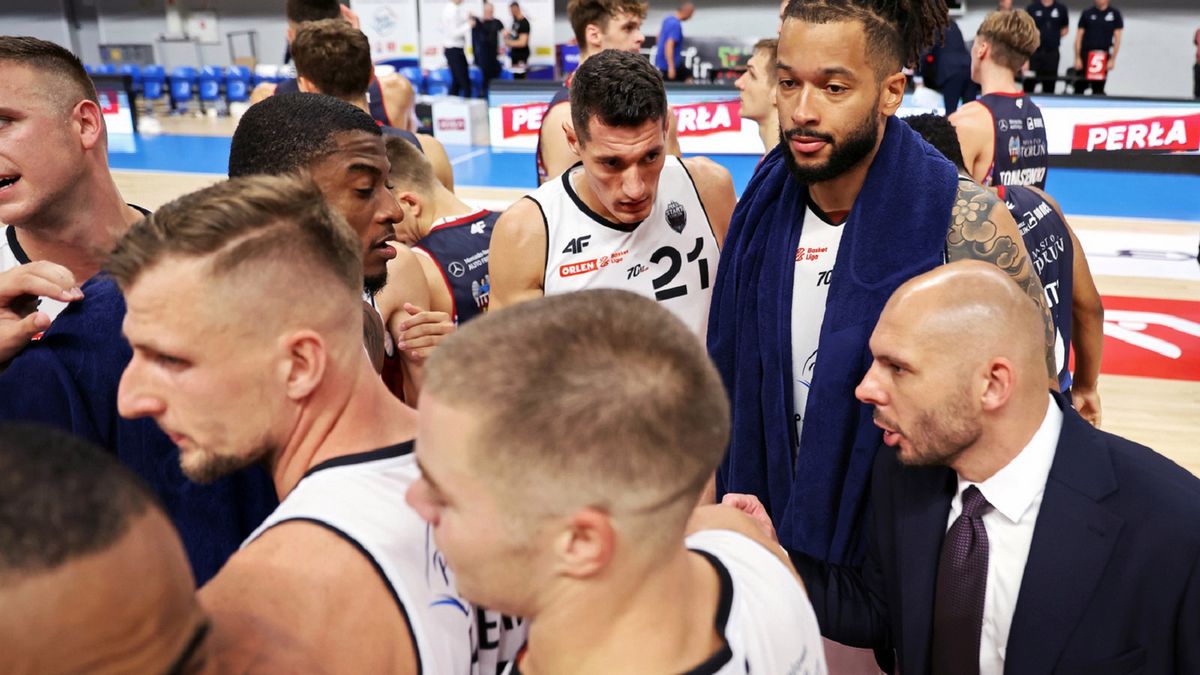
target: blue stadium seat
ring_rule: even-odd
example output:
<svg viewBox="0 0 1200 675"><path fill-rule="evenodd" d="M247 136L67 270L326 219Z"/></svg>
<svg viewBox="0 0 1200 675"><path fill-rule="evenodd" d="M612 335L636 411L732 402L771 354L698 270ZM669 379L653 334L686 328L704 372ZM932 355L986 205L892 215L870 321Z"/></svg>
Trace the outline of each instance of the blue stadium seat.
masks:
<svg viewBox="0 0 1200 675"><path fill-rule="evenodd" d="M482 96L483 78L482 70L476 66L470 66L469 71L469 77L471 89L471 96L476 97Z"/></svg>
<svg viewBox="0 0 1200 675"><path fill-rule="evenodd" d="M86 73L90 76L96 74L96 66L89 64L84 64L84 68Z"/></svg>
<svg viewBox="0 0 1200 675"><path fill-rule="evenodd" d="M226 98L228 102L244 102L249 100L252 76L250 69L244 66L230 66L226 71Z"/></svg>
<svg viewBox="0 0 1200 675"><path fill-rule="evenodd" d="M142 93L143 97L149 100L157 100L162 98L165 92L166 77L164 68L160 65L145 65L141 69Z"/></svg>
<svg viewBox="0 0 1200 675"><path fill-rule="evenodd" d="M203 103L215 102L220 100L221 88L224 78L222 71L219 67L211 66L205 66L199 74L198 83L199 100Z"/></svg>
<svg viewBox="0 0 1200 675"><path fill-rule="evenodd" d="M449 68L442 68L430 72L426 82L426 93L430 95L444 95L448 93L452 77Z"/></svg>
<svg viewBox="0 0 1200 675"><path fill-rule="evenodd" d="M169 89L172 107L177 110L185 110L192 98L197 88L198 75L196 69L190 66L178 66L171 71L169 79Z"/></svg>
<svg viewBox="0 0 1200 675"><path fill-rule="evenodd" d="M502 68L498 79L503 80L514 80L514 75L512 71L506 68Z"/></svg>
<svg viewBox="0 0 1200 675"><path fill-rule="evenodd" d="M415 66L404 66L397 71L412 84L416 93L421 94L425 93L425 78L420 68Z"/></svg>
<svg viewBox="0 0 1200 675"><path fill-rule="evenodd" d="M136 65L132 64L122 64L117 67L117 74L122 75L128 75L131 79L133 89L135 93L142 94L142 80L140 68Z"/></svg>
<svg viewBox="0 0 1200 675"><path fill-rule="evenodd" d="M117 67L113 64L100 64L94 67L94 74L99 75L106 75L111 76L117 74Z"/></svg>

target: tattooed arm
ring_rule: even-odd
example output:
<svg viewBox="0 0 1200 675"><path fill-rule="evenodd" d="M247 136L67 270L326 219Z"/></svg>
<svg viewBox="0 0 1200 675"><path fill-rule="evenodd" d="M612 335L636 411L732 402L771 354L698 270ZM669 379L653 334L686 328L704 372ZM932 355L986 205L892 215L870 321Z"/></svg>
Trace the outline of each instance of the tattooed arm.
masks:
<svg viewBox="0 0 1200 675"><path fill-rule="evenodd" d="M971 259L992 263L1007 273L1041 308L1044 318L1047 371L1054 390L1058 389L1054 350L1055 338L1052 316L1045 301L1043 288L1031 265L1027 251L1016 223L1002 200L993 192L973 182L961 179L953 208L946 243L947 258L949 262Z"/></svg>

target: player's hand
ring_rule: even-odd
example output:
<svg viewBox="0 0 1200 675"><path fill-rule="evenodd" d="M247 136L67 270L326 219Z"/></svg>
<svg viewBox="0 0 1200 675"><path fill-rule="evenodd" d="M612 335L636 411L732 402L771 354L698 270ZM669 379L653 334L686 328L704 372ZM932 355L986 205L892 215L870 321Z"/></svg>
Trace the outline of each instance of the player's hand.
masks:
<svg viewBox="0 0 1200 675"><path fill-rule="evenodd" d="M411 316L399 324L399 334L394 336L397 348L404 352L413 359L421 361L427 358L441 341L454 332L456 327L450 316L444 312L425 310L410 303L405 303L403 309Z"/></svg>
<svg viewBox="0 0 1200 675"><path fill-rule="evenodd" d="M676 76L676 69L673 67L669 67L668 70L668 79L671 80L675 80Z"/></svg>
<svg viewBox="0 0 1200 675"><path fill-rule="evenodd" d="M357 14L348 6L344 5L340 5L341 17L356 29L361 29L360 24L360 19Z"/></svg>
<svg viewBox="0 0 1200 675"><path fill-rule="evenodd" d="M0 363L7 362L17 355L30 341L33 337L50 326L50 316L37 310L38 297L45 297L67 302L83 299L83 293L78 287L72 273L66 267L47 261L38 261L16 267L0 274Z"/></svg>
<svg viewBox="0 0 1200 675"><path fill-rule="evenodd" d="M1110 57L1107 61L1107 71L1111 71L1114 69L1115 65L1115 58Z"/></svg>
<svg viewBox="0 0 1200 675"><path fill-rule="evenodd" d="M1097 428L1101 426L1101 404L1098 392L1095 387L1085 387L1073 386L1071 390L1072 402L1078 413L1087 421Z"/></svg>
<svg viewBox="0 0 1200 675"><path fill-rule="evenodd" d="M750 516L761 530L771 541L778 543L778 538L768 513L765 507L756 496L746 494L728 493L722 498L721 505L734 508Z"/></svg>
<svg viewBox="0 0 1200 675"><path fill-rule="evenodd" d="M1083 70L1083 62L1081 58L1076 58L1074 66L1075 70L1079 73Z"/></svg>

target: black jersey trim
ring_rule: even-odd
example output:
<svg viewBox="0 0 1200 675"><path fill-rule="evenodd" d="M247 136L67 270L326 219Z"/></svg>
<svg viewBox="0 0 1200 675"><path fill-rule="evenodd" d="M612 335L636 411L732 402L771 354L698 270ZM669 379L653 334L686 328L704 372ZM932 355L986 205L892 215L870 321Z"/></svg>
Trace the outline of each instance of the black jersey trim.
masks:
<svg viewBox="0 0 1200 675"><path fill-rule="evenodd" d="M304 516L298 516L281 520L273 524L263 531L259 536L280 525L291 522L306 522L326 529L335 534L351 545L363 555L372 566L388 590L405 621L408 633L417 663L417 674L422 675L423 671L422 657L410 616L398 593L380 564L372 554L357 540L341 529L327 522L315 518Z"/></svg>
<svg viewBox="0 0 1200 675"><path fill-rule="evenodd" d="M578 195L571 184L570 177L576 168L582 167L582 162L578 162L562 174L561 179L567 193L581 212L588 216L597 223L607 228L624 233L633 232L644 221L638 221L629 225L612 222L597 213L584 203Z"/></svg>
<svg viewBox="0 0 1200 675"><path fill-rule="evenodd" d="M677 158L679 164L683 169L692 185L697 198L701 206L711 233L713 234L714 240L716 240L717 236L713 228L711 220L709 216L702 196L695 181L682 158ZM719 249L725 242L719 242Z"/></svg>
<svg viewBox="0 0 1200 675"><path fill-rule="evenodd" d="M714 624L716 631L721 637L724 643L723 647L703 662L694 668L687 671L681 675L714 675L733 659L733 653L726 635L726 630L732 607L734 590L731 576L726 566L715 556L707 551L696 549L690 549L691 552L701 555L711 564L717 573L719 581L719 596L717 612Z"/></svg>
<svg viewBox="0 0 1200 675"><path fill-rule="evenodd" d="M152 215L150 211L138 205L134 204L127 203L126 205L140 212L144 216L148 216Z"/></svg>
<svg viewBox="0 0 1200 675"><path fill-rule="evenodd" d="M430 234L446 229L452 228L483 221L492 213L487 209L479 209L470 213L450 218L440 223L433 224L430 229ZM421 241L428 239L429 235L426 235Z"/></svg>
<svg viewBox="0 0 1200 675"><path fill-rule="evenodd" d="M16 235L16 230L14 226L8 225L6 229L6 236L9 246L12 251L14 256L19 264L29 264L31 261L19 242Z"/></svg>
<svg viewBox="0 0 1200 675"><path fill-rule="evenodd" d="M543 259L543 279L542 288L544 293L546 285L546 278L548 271L549 249L549 244L550 240L548 219L545 214L543 207L537 199L530 195L525 195L524 198L529 200L537 206L542 218L545 237L546 238Z"/></svg>
<svg viewBox="0 0 1200 675"><path fill-rule="evenodd" d="M821 221L832 227L842 227L848 220L849 216L848 212L846 218L840 223L835 223L831 217L812 200L810 195L806 204L810 211Z"/></svg>
<svg viewBox="0 0 1200 675"><path fill-rule="evenodd" d="M321 463L311 468L303 475L302 479L327 469L364 463L386 459L401 457L412 453L414 449L414 443L410 440L395 445L366 452L352 454L336 457Z"/></svg>

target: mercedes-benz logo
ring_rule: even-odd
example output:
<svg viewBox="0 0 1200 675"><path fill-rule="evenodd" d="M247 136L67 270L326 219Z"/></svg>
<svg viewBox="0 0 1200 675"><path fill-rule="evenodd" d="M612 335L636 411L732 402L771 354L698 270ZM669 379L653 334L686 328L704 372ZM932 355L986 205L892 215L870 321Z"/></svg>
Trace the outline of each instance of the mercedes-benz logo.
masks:
<svg viewBox="0 0 1200 675"><path fill-rule="evenodd" d="M461 277L466 273L466 267L461 262L455 261L448 264L448 270L451 275L456 278Z"/></svg>

